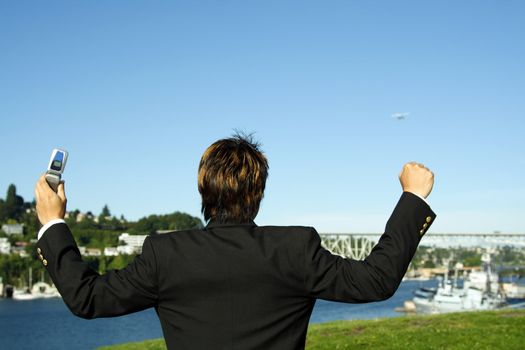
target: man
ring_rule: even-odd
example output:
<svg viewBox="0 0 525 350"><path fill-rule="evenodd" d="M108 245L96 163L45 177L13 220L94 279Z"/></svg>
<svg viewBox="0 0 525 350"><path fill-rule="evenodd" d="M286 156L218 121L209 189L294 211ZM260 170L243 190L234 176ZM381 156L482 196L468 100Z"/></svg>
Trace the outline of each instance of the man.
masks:
<svg viewBox="0 0 525 350"><path fill-rule="evenodd" d="M322 247L319 235L313 228L296 226L285 227L269 226L259 227L254 223L264 191L268 170L267 160L257 145L248 137L236 136L214 142L203 154L198 170L198 188L202 198L202 211L208 225L203 229L187 230L149 237L145 240L142 253L126 268L100 275L83 262L74 239L63 219L67 207L63 183L54 193L42 176L36 185L37 213L42 224L37 245L37 253L71 311L76 315L85 318L118 316L152 307L156 308L161 324L168 349L304 349L308 321L317 298L354 303L384 300L393 295L404 275L420 240L436 216L424 200L433 188L433 174L421 164L407 163L399 176L403 192L379 242L364 262L333 255Z"/></svg>

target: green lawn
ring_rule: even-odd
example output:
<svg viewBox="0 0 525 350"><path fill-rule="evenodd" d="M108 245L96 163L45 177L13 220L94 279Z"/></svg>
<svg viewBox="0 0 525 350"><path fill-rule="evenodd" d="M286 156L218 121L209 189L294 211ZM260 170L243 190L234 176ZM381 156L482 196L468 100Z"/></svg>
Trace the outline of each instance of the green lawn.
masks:
<svg viewBox="0 0 525 350"><path fill-rule="evenodd" d="M525 349L525 310L506 310L502 311L461 313L426 316L410 316L377 320L355 321L339 321L321 324L309 325L306 348L310 350L333 349L465 349L473 350L488 349ZM165 342L161 339L99 348L99 350L165 350Z"/></svg>

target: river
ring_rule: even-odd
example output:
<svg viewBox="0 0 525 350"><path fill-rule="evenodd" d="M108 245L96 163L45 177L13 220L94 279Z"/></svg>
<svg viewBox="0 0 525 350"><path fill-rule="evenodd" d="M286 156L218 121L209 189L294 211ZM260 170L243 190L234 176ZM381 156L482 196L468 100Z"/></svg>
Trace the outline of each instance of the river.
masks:
<svg viewBox="0 0 525 350"><path fill-rule="evenodd" d="M19 350L28 349L51 350L68 349L82 350L93 349L100 346L162 337L161 327L155 311L151 309L137 313L116 318L86 320L78 318L71 314L60 298L27 301L16 301L9 299L0 299L0 349ZM393 309L402 306L404 301L412 298L412 292L420 287L437 286L437 280L423 282L417 281L404 281L391 299L381 302L361 304L348 304L317 300L310 323L318 323L336 320L367 319L402 316Z"/></svg>

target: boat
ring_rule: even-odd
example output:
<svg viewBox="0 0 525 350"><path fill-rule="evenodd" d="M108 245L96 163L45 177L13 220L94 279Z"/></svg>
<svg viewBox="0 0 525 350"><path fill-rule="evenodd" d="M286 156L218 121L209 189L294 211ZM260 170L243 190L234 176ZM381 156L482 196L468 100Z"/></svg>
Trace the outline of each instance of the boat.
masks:
<svg viewBox="0 0 525 350"><path fill-rule="evenodd" d="M13 292L12 297L14 300L19 300L21 301L38 299L38 297L37 296L32 294L30 289L28 288L23 289L15 288Z"/></svg>
<svg viewBox="0 0 525 350"><path fill-rule="evenodd" d="M525 277L514 276L510 276L503 280L502 286L507 299L508 304L514 305L515 304L521 304L525 303Z"/></svg>
<svg viewBox="0 0 525 350"><path fill-rule="evenodd" d="M483 271L474 271L469 274L465 280L462 287L459 286L457 275L458 265L455 269L455 276L454 280L450 280L447 275L442 280L436 290L425 290L421 289L415 292L412 301L415 306L416 312L421 313L440 313L483 310L492 310L500 308L506 305L506 300L504 294L500 291L497 274L492 271L490 265L490 256L485 253L482 259L484 263Z"/></svg>
<svg viewBox="0 0 525 350"><path fill-rule="evenodd" d="M39 299L48 298L61 297L56 287L43 282L43 276L41 277L41 281L34 284L32 284L32 270L33 269L29 268L29 287L18 289L14 289L12 296L12 299L22 301Z"/></svg>
<svg viewBox="0 0 525 350"><path fill-rule="evenodd" d="M434 296L437 292L437 288L428 288L422 287L414 292L414 295L417 297L425 299L428 299Z"/></svg>

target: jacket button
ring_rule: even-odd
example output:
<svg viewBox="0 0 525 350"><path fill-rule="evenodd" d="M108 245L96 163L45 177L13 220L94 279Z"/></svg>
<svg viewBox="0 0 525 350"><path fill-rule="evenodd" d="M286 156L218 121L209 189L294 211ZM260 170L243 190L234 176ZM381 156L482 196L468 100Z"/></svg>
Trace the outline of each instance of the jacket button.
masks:
<svg viewBox="0 0 525 350"><path fill-rule="evenodd" d="M43 259L42 262L44 266L47 266L48 265L48 261L45 259Z"/></svg>
<svg viewBox="0 0 525 350"><path fill-rule="evenodd" d="M424 230L420 230L420 235L423 235L425 231Z"/></svg>
<svg viewBox="0 0 525 350"><path fill-rule="evenodd" d="M42 254L39 254L39 258L42 262L44 259L44 258Z"/></svg>
<svg viewBox="0 0 525 350"><path fill-rule="evenodd" d="M38 254L41 254L42 250L41 252L41 248L38 247L36 251L37 251Z"/></svg>
<svg viewBox="0 0 525 350"><path fill-rule="evenodd" d="M432 217L428 216L427 218L426 216L426 222L429 223L432 221Z"/></svg>
<svg viewBox="0 0 525 350"><path fill-rule="evenodd" d="M428 227L428 224L426 223L424 223L423 226L424 229Z"/></svg>

